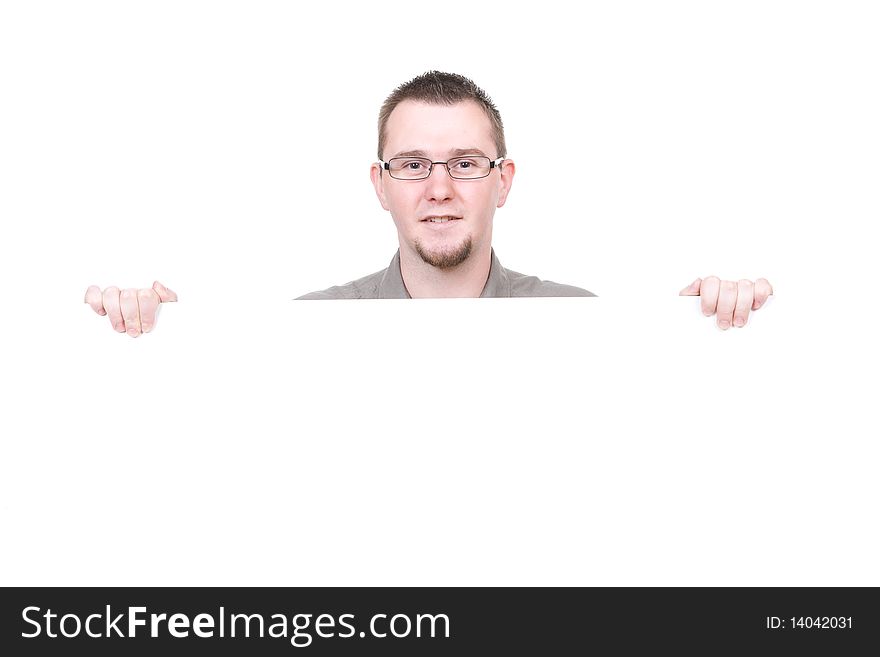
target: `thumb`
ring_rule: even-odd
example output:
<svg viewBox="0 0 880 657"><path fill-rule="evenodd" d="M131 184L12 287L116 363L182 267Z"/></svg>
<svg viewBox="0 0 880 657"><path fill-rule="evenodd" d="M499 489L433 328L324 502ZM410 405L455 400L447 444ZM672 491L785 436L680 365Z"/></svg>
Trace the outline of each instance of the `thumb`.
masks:
<svg viewBox="0 0 880 657"><path fill-rule="evenodd" d="M104 316L106 312L103 306L102 293L101 289L97 286L93 285L88 287L84 298L84 302L90 305L93 310L98 314Z"/></svg>
<svg viewBox="0 0 880 657"><path fill-rule="evenodd" d="M159 296L161 302L174 302L178 301L177 294L172 290L166 287L158 281L154 281L153 286L152 286Z"/></svg>
<svg viewBox="0 0 880 657"><path fill-rule="evenodd" d="M683 289L679 292L679 296L699 296L700 292L702 279L698 278L692 283Z"/></svg>

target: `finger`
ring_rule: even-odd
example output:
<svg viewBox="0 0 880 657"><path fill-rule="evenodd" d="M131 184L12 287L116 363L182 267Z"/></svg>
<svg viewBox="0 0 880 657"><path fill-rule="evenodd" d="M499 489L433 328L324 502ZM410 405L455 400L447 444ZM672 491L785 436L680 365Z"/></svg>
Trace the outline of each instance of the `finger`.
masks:
<svg viewBox="0 0 880 657"><path fill-rule="evenodd" d="M705 316L712 316L716 311L720 286L720 278L711 275L702 281L700 294L702 311Z"/></svg>
<svg viewBox="0 0 880 657"><path fill-rule="evenodd" d="M751 280L743 279L738 281L737 286L737 295L735 308L733 318L733 324L737 327L743 327L747 323L749 313L754 297L754 285Z"/></svg>
<svg viewBox="0 0 880 657"><path fill-rule="evenodd" d="M729 329L732 323L733 313L736 305L737 293L737 285L734 281L721 281L716 311L718 315L716 319L718 327L724 330Z"/></svg>
<svg viewBox="0 0 880 657"><path fill-rule="evenodd" d="M106 311L104 309L102 301L102 292L98 286L93 285L88 287L84 298L84 302L90 305L90 306L98 315L106 315Z"/></svg>
<svg viewBox="0 0 880 657"><path fill-rule="evenodd" d="M700 293L701 278L697 278L695 281L683 289L679 292L679 296L698 296Z"/></svg>
<svg viewBox="0 0 880 657"><path fill-rule="evenodd" d="M160 298L157 292L153 289L140 289L137 294L137 298L141 328L144 333L150 332L155 325L156 317L156 312L160 302Z"/></svg>
<svg viewBox="0 0 880 657"><path fill-rule="evenodd" d="M158 295L161 302L174 302L178 301L177 294L173 291L166 287L158 281L154 281L153 289Z"/></svg>
<svg viewBox="0 0 880 657"><path fill-rule="evenodd" d="M125 327L120 309L120 292L118 287L112 286L105 289L102 294L102 304L113 327L118 332L125 332Z"/></svg>
<svg viewBox="0 0 880 657"><path fill-rule="evenodd" d="M132 337L138 337L141 333L141 327L139 318L137 298L137 290L133 288L127 288L120 293L120 308L125 326L125 332Z"/></svg>
<svg viewBox="0 0 880 657"><path fill-rule="evenodd" d="M773 294L773 289L769 282L764 278L760 278L755 282L754 297L754 301L752 306L752 310L757 310L763 306L769 296Z"/></svg>

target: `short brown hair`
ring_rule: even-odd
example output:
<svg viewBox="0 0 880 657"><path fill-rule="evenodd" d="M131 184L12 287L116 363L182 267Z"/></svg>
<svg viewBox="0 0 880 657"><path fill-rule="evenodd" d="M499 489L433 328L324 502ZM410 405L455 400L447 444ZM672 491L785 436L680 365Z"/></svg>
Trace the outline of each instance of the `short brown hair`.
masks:
<svg viewBox="0 0 880 657"><path fill-rule="evenodd" d="M506 157L506 147L502 120L499 111L487 94L470 79L461 75L436 71L429 71L397 87L387 98L381 107L378 123L378 156L381 161L387 138L386 128L389 117L398 104L405 100L411 100L438 105L452 105L469 100L476 102L485 112L492 126L492 135L497 151L497 157Z"/></svg>

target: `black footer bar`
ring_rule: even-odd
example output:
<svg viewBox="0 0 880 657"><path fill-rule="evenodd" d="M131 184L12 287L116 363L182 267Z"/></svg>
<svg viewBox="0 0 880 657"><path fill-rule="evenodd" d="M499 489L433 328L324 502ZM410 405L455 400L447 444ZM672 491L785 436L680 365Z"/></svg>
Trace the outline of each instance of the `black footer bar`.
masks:
<svg viewBox="0 0 880 657"><path fill-rule="evenodd" d="M88 654L93 655L189 655L196 654L291 655L372 655L568 654L585 651L619 654L666 652L708 655L740 650L755 654L861 654L863 650L880 649L880 596L875 588L11 588L2 590L0 655Z"/></svg>

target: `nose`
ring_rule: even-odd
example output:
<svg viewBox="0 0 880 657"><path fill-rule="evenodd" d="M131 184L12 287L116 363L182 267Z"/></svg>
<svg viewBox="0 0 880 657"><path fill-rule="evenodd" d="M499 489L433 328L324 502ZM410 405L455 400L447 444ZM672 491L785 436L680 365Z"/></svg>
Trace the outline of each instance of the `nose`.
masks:
<svg viewBox="0 0 880 657"><path fill-rule="evenodd" d="M433 165L432 170L425 183L425 198L432 201L444 201L454 198L454 181L449 175L446 165L442 163L437 163Z"/></svg>

